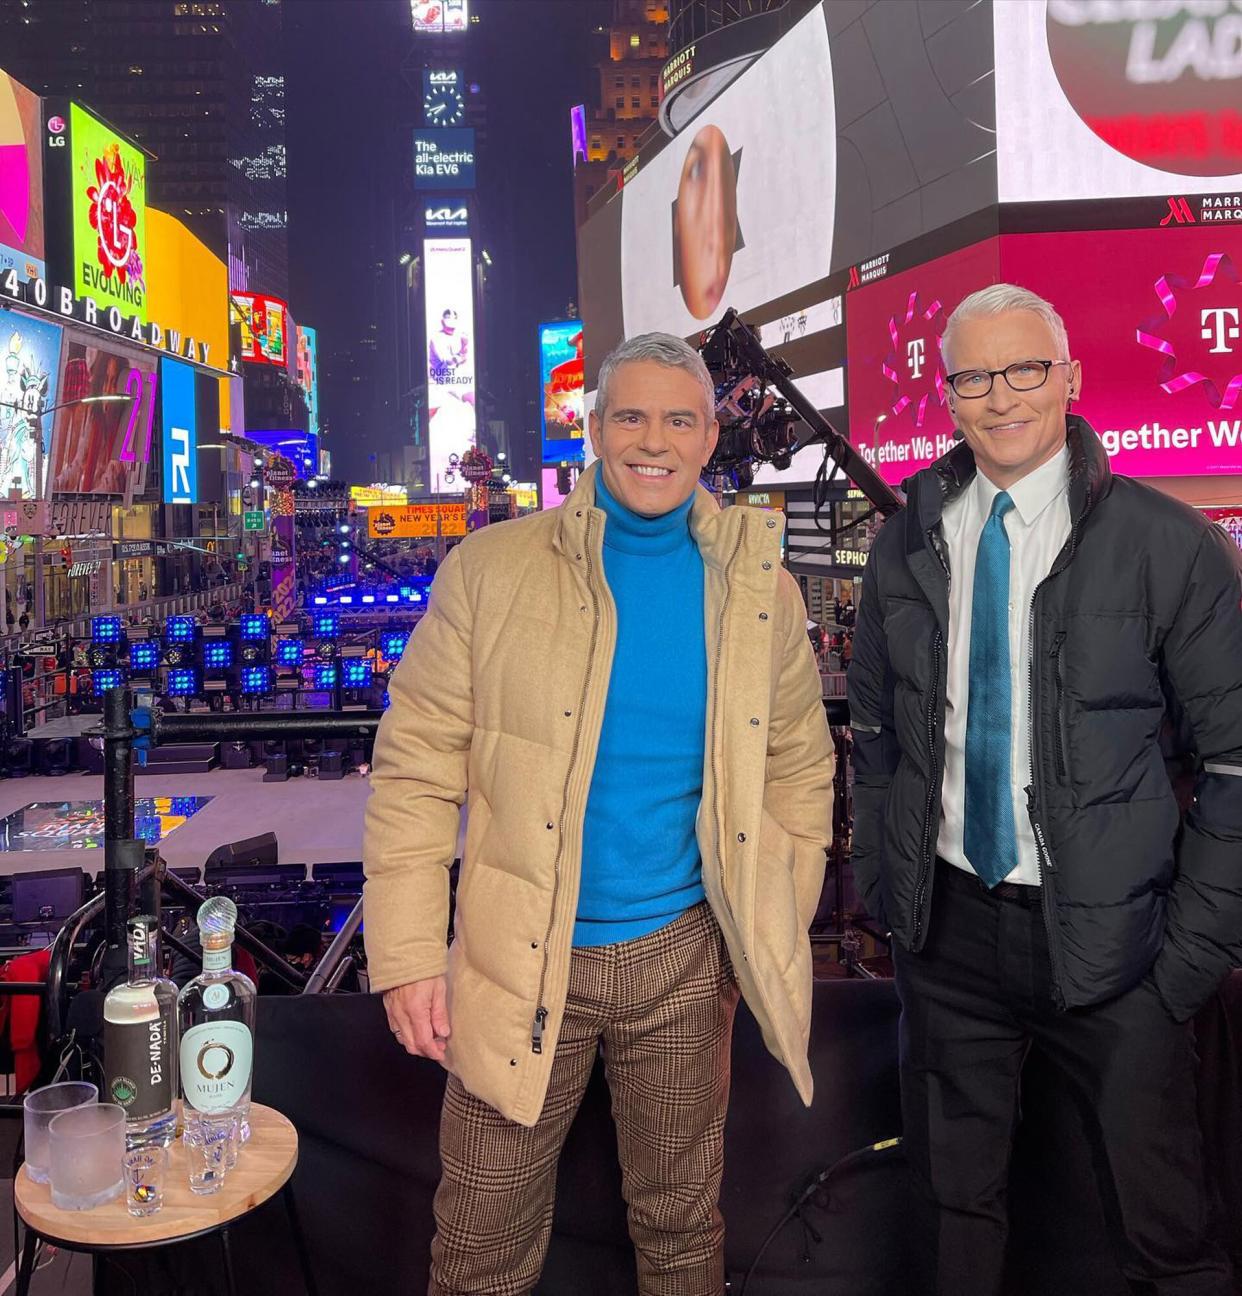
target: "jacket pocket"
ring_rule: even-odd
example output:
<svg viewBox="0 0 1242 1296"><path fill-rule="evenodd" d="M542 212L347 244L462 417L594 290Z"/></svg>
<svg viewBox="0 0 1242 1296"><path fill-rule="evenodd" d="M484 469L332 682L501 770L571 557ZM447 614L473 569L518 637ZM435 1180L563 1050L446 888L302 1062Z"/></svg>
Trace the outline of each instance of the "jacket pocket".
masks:
<svg viewBox="0 0 1242 1296"><path fill-rule="evenodd" d="M1060 631L1055 636L1050 655L1053 661L1055 699L1054 754L1055 770L1058 781L1063 784L1068 781L1067 752L1068 748L1066 714L1066 701L1063 666L1063 655L1066 632Z"/></svg>

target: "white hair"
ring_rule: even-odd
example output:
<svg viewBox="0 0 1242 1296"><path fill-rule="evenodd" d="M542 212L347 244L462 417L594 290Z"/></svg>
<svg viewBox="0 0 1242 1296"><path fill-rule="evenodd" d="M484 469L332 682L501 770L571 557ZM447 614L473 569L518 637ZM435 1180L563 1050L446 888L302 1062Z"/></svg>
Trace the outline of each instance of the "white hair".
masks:
<svg viewBox="0 0 1242 1296"><path fill-rule="evenodd" d="M715 417L715 388L709 372L699 353L682 339L666 333L650 332L633 337L623 342L604 359L599 371L594 413L602 420L606 411L610 384L617 368L626 363L638 361L654 361L669 368L680 368L700 382L704 395L706 420L709 425Z"/></svg>
<svg viewBox="0 0 1242 1296"><path fill-rule="evenodd" d="M1038 316L1049 326L1057 354L1048 358L1056 360L1070 360L1070 355L1067 331L1061 316L1049 302L1028 289L1008 283L997 283L976 291L962 300L950 315L940 342L941 354L947 357L952 333L956 325L963 321L990 317L1013 311L1028 311Z"/></svg>

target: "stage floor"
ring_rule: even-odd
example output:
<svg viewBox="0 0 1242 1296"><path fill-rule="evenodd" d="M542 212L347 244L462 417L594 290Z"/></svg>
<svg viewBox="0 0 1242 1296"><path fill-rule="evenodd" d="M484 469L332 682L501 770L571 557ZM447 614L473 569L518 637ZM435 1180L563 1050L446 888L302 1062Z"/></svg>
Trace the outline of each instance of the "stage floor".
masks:
<svg viewBox="0 0 1242 1296"><path fill-rule="evenodd" d="M201 867L214 848L270 831L277 835L281 863L341 862L361 859L362 827L369 782L355 773L334 782L300 777L283 783L264 784L262 767L248 770L216 770L199 774L141 775L134 780L139 809L138 835L149 839L159 832L161 853L171 867ZM58 777L36 776L0 780L0 837L0 874L77 866L92 874L102 869L102 775L70 774ZM23 841L13 830L23 828L9 819L20 811L37 836ZM87 804L100 801L100 814ZM73 802L73 811L61 808Z"/></svg>

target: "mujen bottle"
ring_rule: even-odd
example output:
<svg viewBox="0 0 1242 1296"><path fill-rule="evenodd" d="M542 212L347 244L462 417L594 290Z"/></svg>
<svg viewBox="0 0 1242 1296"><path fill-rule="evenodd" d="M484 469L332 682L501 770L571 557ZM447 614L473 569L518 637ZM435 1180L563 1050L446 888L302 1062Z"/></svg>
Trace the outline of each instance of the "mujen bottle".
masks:
<svg viewBox="0 0 1242 1296"><path fill-rule="evenodd" d="M177 1089L175 987L159 974L159 922L151 915L132 917L127 924L128 978L108 992L104 1002L104 1050L105 1100L119 1104L126 1111L126 1143L129 1148L152 1143L169 1144L175 1134Z"/></svg>
<svg viewBox="0 0 1242 1296"><path fill-rule="evenodd" d="M196 916L203 953L203 972L183 988L178 999L181 1083L186 1108L211 1116L237 1115L242 1140L249 1136L248 1120L253 1066L253 1037L256 991L250 979L233 968L231 952L238 909L232 900L217 895L204 902Z"/></svg>

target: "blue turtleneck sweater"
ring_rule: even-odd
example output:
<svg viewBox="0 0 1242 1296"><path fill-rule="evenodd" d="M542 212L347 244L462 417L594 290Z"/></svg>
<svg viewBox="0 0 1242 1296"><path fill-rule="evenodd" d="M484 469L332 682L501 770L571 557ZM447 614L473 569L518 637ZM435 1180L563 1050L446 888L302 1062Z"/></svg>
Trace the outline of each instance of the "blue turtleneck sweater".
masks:
<svg viewBox="0 0 1242 1296"><path fill-rule="evenodd" d="M635 939L671 923L704 897L695 825L702 792L707 677L704 626L704 578L702 561L688 525L692 499L667 515L648 519L625 508L609 493L600 470L596 477L596 504L606 515L603 542L604 573L617 608L617 639L599 743L585 817L580 891L574 935L574 946L610 944Z"/></svg>

